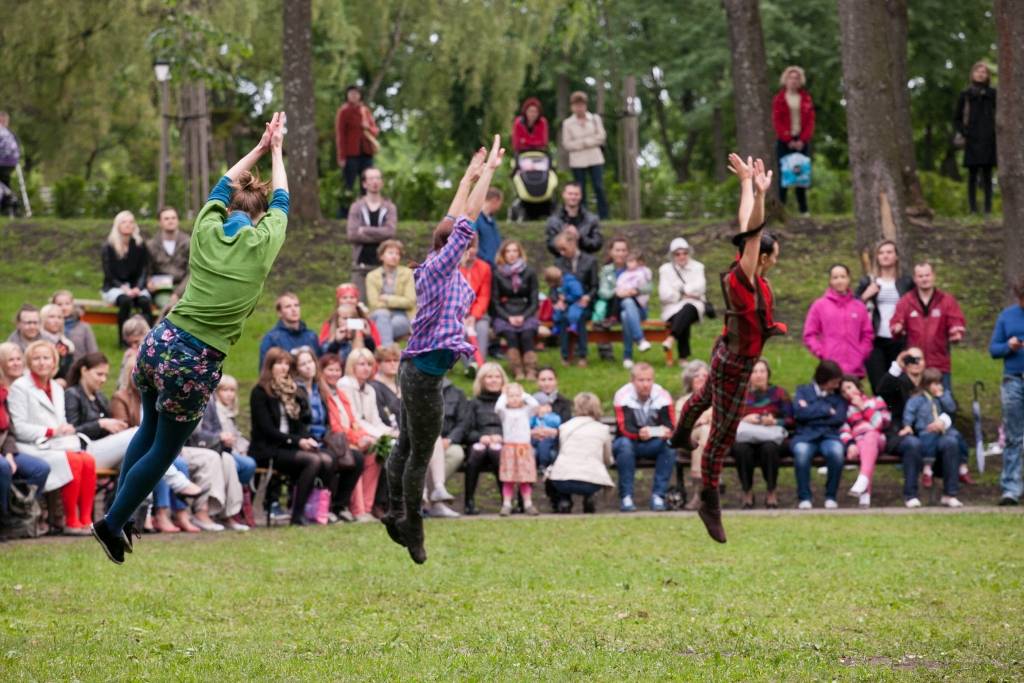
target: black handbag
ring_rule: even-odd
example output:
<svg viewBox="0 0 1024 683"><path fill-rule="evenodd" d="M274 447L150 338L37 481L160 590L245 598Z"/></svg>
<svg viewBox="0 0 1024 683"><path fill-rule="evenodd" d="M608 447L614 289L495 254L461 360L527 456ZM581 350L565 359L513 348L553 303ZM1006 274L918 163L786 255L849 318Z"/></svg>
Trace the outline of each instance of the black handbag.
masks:
<svg viewBox="0 0 1024 683"><path fill-rule="evenodd" d="M324 435L323 441L325 450L331 455L339 469L346 470L353 469L357 466L354 457L349 449L345 435L338 432L330 432Z"/></svg>

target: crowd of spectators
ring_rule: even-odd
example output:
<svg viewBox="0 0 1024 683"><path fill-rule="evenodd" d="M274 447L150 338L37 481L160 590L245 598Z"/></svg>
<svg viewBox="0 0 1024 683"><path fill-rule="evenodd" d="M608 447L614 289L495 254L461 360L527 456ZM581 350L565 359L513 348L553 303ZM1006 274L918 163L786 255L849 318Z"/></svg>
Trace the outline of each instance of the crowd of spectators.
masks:
<svg viewBox="0 0 1024 683"><path fill-rule="evenodd" d="M619 235L604 242L599 219L584 207L581 185L570 183L545 227L544 242L553 259L543 269L529 263L523 243L502 237L496 218L504 197L492 189L460 268L477 297L466 319L466 335L477 351L463 368L474 381L470 397L446 380L443 427L430 463L422 506L434 517L458 517L446 482L465 471L463 514L476 515L480 474L493 473L500 485L502 514L539 512L533 485L540 481L554 512L571 512L575 495L591 513L599 490L616 486L607 467L616 468L619 510L636 511L634 480L639 461L654 464L650 510L672 508L670 489L679 453L668 444L681 404L708 380L708 365L692 358L691 329L714 315L704 268L683 236L670 240L656 282L643 252ZM283 291L274 304L279 319L260 341L259 376L248 399L250 434L239 429L239 382L226 375L193 436L139 515L146 529L167 533L249 529L259 511L251 510L258 468L269 468L288 484L287 497L272 488L267 496L273 517L298 525L334 521L367 522L380 518L387 507L381 464L398 435L400 342L409 335L417 311L412 272L396 235L397 209L384 195L381 172L370 165L360 171L364 193L349 209L347 235L352 245L352 280L336 287L333 311L317 333L304 322L299 296ZM811 471L816 455L825 462L824 508L838 508L843 468L854 463L859 472L848 493L869 507L875 464L882 453L900 456L906 507L920 507L919 488L942 478L942 505L960 507L959 486L970 482L966 441L953 424L958 407L951 390L951 348L965 337L966 321L954 295L937 288L935 266L923 261L906 273L893 241L879 243L868 273L854 289L850 271L843 263L829 268L826 292L809 306L802 341L819 362L810 380L791 393L774 383L767 359L755 364L732 457L742 486L742 507L755 507L754 478L759 467L766 485L765 507L778 508L778 474L784 458L792 457L799 510L814 506ZM130 377L138 347L155 319L174 305L187 283L189 241L172 207L158 213L159 229L147 243L132 213L118 213L103 249L103 301L116 308L122 357L117 390L109 400L102 391L112 368L69 290L59 290L42 308L27 303L16 312L14 330L0 349L0 512L6 512L14 483L23 497L51 493L48 526L74 536L88 533L98 475L116 470L140 422L140 401ZM621 329L627 382L613 394L614 420L590 391L569 398L559 393L557 369L538 366L538 344L555 344L565 368L588 365L588 328ZM1008 436L1002 503L1009 505L1021 498L1020 435L1024 428L1023 385L1024 285L1020 304L1002 312L990 350L1007 365L1002 395ZM677 398L657 382L653 366L634 357L651 349L643 327L654 294L668 335L663 344L678 351L683 391ZM689 499L679 503L690 510L698 504L702 449L711 422L709 413L696 422L689 456ZM537 103L526 103L516 125L525 144L547 126ZM536 382L536 394L527 393L523 381Z"/></svg>

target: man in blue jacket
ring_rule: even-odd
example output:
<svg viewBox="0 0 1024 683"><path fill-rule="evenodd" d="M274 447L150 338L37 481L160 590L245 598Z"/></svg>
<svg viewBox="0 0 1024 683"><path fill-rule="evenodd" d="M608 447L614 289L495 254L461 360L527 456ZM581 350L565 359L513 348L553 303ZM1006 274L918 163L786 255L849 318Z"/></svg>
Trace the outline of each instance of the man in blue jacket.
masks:
<svg viewBox="0 0 1024 683"><path fill-rule="evenodd" d="M290 352L301 347L309 347L315 354L319 355L319 341L317 335L306 326L305 322L301 320L301 308L298 296L291 292L285 292L278 297L276 303L276 309L279 319L277 324L265 334L260 344L259 369L262 370L265 355L270 348L278 347Z"/></svg>
<svg viewBox="0 0 1024 683"><path fill-rule="evenodd" d="M842 380L842 370L835 362L826 360L821 362L815 370L813 383L798 386L794 398L794 415L797 426L790 443L794 458L794 468L798 487L799 509L809 509L813 508L810 482L811 464L815 454L819 453L826 459L827 471L825 502L826 509L838 508L837 496L844 460L845 450L839 436L839 431L846 418L847 404L838 391Z"/></svg>
<svg viewBox="0 0 1024 683"><path fill-rule="evenodd" d="M1001 388L1002 411L1006 441L1001 478L1002 494L999 505L1017 505L1024 490L1021 459L1024 434L1024 347L1024 277L1013 288L1019 303L1003 310L997 319L990 345L990 353L993 358L1003 359L1003 378Z"/></svg>

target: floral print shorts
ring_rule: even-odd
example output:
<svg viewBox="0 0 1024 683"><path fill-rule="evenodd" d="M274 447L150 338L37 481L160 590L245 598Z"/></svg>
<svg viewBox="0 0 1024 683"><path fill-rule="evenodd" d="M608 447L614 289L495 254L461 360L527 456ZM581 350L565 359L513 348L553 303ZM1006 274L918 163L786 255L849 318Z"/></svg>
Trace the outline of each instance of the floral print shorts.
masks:
<svg viewBox="0 0 1024 683"><path fill-rule="evenodd" d="M141 393L157 394L156 407L158 411L173 417L177 422L191 422L200 420L210 398L221 380L221 367L226 356L165 319L152 330L141 344L133 376L133 380Z"/></svg>

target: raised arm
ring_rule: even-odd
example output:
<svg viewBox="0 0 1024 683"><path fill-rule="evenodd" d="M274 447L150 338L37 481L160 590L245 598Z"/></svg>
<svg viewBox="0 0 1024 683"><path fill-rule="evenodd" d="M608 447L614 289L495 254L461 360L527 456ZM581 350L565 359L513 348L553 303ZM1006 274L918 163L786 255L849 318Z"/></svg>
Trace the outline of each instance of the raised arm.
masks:
<svg viewBox="0 0 1024 683"><path fill-rule="evenodd" d="M766 171L764 163L762 159L756 159L754 162L753 184L754 188L754 204L753 211L749 220L748 228L756 227L762 224L765 219L765 200L767 192L770 188L773 173L770 170Z"/></svg>
<svg viewBox="0 0 1024 683"><path fill-rule="evenodd" d="M283 159L283 151L284 127L286 118L284 112L277 112L268 127L271 134L270 139L270 145L272 161L272 186L274 190L282 190L288 193L288 181Z"/></svg>
<svg viewBox="0 0 1024 683"><path fill-rule="evenodd" d="M260 140L254 148L244 156L224 174L233 182L237 181L241 174L253 168L264 154L271 149L271 138L274 130L283 115L280 113L275 113L271 121L266 124L265 130Z"/></svg>
<svg viewBox="0 0 1024 683"><path fill-rule="evenodd" d="M482 146L477 151L472 158L458 186L447 213L453 219L465 214L466 204L473 184L481 175L485 163L486 151Z"/></svg>
<svg viewBox="0 0 1024 683"><path fill-rule="evenodd" d="M749 156L745 162L737 154L732 153L729 158L731 171L739 177L741 192L738 214L739 233L747 232L751 225L751 219L755 214L754 164ZM760 246L760 239L747 239L743 247L740 258L740 265L748 280L752 282L756 272Z"/></svg>
<svg viewBox="0 0 1024 683"><path fill-rule="evenodd" d="M491 149L478 180L467 200L464 214L471 221L475 220L482 208L494 173L501 164L505 151L501 146L500 135L495 134Z"/></svg>

